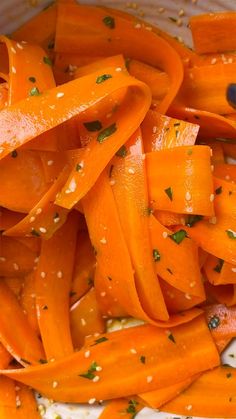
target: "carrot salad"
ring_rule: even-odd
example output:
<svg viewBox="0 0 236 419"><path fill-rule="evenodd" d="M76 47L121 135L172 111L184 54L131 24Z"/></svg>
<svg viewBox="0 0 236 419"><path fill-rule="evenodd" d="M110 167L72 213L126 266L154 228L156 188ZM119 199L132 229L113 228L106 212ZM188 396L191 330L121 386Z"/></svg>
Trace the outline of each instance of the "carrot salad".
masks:
<svg viewBox="0 0 236 419"><path fill-rule="evenodd" d="M236 156L236 113L234 103L227 98L227 90L236 78L236 50L235 13L229 12L191 17L190 22L194 44L194 51L159 29L123 12L102 7L79 5L73 0L60 0L26 23L9 37L0 36L0 231L0 418L39 418L42 413L36 404L32 389L55 401L92 404L107 401L100 419L132 419L145 406L182 415L236 418L236 372L232 367L222 364L220 355L236 335L236 166L232 163ZM138 326L112 332L107 332L107 324L118 318L135 318L141 321Z"/></svg>

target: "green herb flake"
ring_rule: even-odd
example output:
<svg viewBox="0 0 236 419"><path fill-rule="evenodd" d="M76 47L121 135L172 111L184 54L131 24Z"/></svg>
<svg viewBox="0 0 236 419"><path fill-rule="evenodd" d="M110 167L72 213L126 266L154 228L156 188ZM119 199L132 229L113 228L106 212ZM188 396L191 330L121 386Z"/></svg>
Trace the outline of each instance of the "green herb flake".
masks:
<svg viewBox="0 0 236 419"><path fill-rule="evenodd" d="M228 378L232 378L232 373L227 373L226 376Z"/></svg>
<svg viewBox="0 0 236 419"><path fill-rule="evenodd" d="M134 419L136 416L138 412L136 411L136 407L139 403L135 400L129 400L128 402L128 406L126 410L126 414L127 413L131 414L131 419Z"/></svg>
<svg viewBox="0 0 236 419"><path fill-rule="evenodd" d="M127 156L127 150L125 145L124 145L116 152L116 156L121 157L123 158Z"/></svg>
<svg viewBox="0 0 236 419"><path fill-rule="evenodd" d="M167 270L172 276L173 274L173 273L171 269L169 268L167 268Z"/></svg>
<svg viewBox="0 0 236 419"><path fill-rule="evenodd" d="M97 141L100 143L102 143L106 138L110 136L114 133L116 132L117 128L116 123L113 123L113 124L103 130L98 134Z"/></svg>
<svg viewBox="0 0 236 419"><path fill-rule="evenodd" d="M174 127L176 127L180 126L180 122L176 122L175 124L174 122Z"/></svg>
<svg viewBox="0 0 236 419"><path fill-rule="evenodd" d="M31 75L28 79L30 82L35 83L36 82L36 78L32 76Z"/></svg>
<svg viewBox="0 0 236 419"><path fill-rule="evenodd" d="M42 308L42 310L48 310L48 306L46 305L45 304Z"/></svg>
<svg viewBox="0 0 236 419"><path fill-rule="evenodd" d="M90 380L94 380L93 379L95 376L94 372L95 372L98 366L98 364L94 361L90 366L87 372L84 373L79 375L79 376Z"/></svg>
<svg viewBox="0 0 236 419"><path fill-rule="evenodd" d="M228 355L230 356L228 357L234 358L236 356L232 353Z"/></svg>
<svg viewBox="0 0 236 419"><path fill-rule="evenodd" d="M140 362L144 364L146 363L146 357L142 355L140 357Z"/></svg>
<svg viewBox="0 0 236 419"><path fill-rule="evenodd" d="M188 149L187 152L187 153L189 156L193 154L193 150L192 149Z"/></svg>
<svg viewBox="0 0 236 419"><path fill-rule="evenodd" d="M87 282L89 286L93 286L94 285L94 281L93 278L88 278Z"/></svg>
<svg viewBox="0 0 236 419"><path fill-rule="evenodd" d="M102 129L102 125L100 121L99 120L95 120L95 121L86 122L83 124L85 127L89 132L93 132L100 131Z"/></svg>
<svg viewBox="0 0 236 419"><path fill-rule="evenodd" d="M229 238L233 240L236 240L236 232L233 231L228 229L227 231L226 229L226 232Z"/></svg>
<svg viewBox="0 0 236 419"><path fill-rule="evenodd" d="M153 249L153 253L152 251L154 261L157 262L159 262L161 258L159 251L157 249Z"/></svg>
<svg viewBox="0 0 236 419"><path fill-rule="evenodd" d="M114 18L110 16L107 16L103 18L103 23L108 27L111 29L114 29L115 27L115 20Z"/></svg>
<svg viewBox="0 0 236 419"><path fill-rule="evenodd" d="M173 192L171 187L169 187L164 190L164 191L171 201L173 200Z"/></svg>
<svg viewBox="0 0 236 419"><path fill-rule="evenodd" d="M153 214L154 211L153 210L151 207L147 207L144 211L144 215L147 216L151 216L149 215Z"/></svg>
<svg viewBox="0 0 236 419"><path fill-rule="evenodd" d="M17 151L15 149L13 152L12 150L11 156L12 158L16 158L18 155Z"/></svg>
<svg viewBox="0 0 236 419"><path fill-rule="evenodd" d="M214 315L209 321L208 324L208 328L211 330L216 329L220 324L220 318L218 316Z"/></svg>
<svg viewBox="0 0 236 419"><path fill-rule="evenodd" d="M79 164L76 164L76 167L75 169L78 173L81 169L82 170L83 167Z"/></svg>
<svg viewBox="0 0 236 419"><path fill-rule="evenodd" d="M175 23L177 22L177 19L173 17L168 17L169 20Z"/></svg>
<svg viewBox="0 0 236 419"><path fill-rule="evenodd" d="M94 346L103 342L108 341L108 337L107 339L104 335L104 337L99 338L94 341L95 343L90 346Z"/></svg>
<svg viewBox="0 0 236 419"><path fill-rule="evenodd" d="M169 333L168 335L168 339L174 343L176 343L175 339L172 333Z"/></svg>
<svg viewBox="0 0 236 419"><path fill-rule="evenodd" d="M181 229L181 230L178 231L168 236L171 240L172 240L177 244L179 245L187 236L188 238L186 231Z"/></svg>
<svg viewBox="0 0 236 419"><path fill-rule="evenodd" d="M31 235L32 235L36 237L40 237L40 233L34 229L31 230Z"/></svg>
<svg viewBox="0 0 236 419"><path fill-rule="evenodd" d="M52 66L52 61L48 56L44 56L43 58L43 62L48 65L51 66Z"/></svg>
<svg viewBox="0 0 236 419"><path fill-rule="evenodd" d="M222 269L224 262L224 260L220 259L218 259L218 264L212 269L218 273L220 273Z"/></svg>
<svg viewBox="0 0 236 419"><path fill-rule="evenodd" d="M20 358L20 360L24 363L28 365L32 365L30 364L32 363L27 360L23 358Z"/></svg>
<svg viewBox="0 0 236 419"><path fill-rule="evenodd" d="M98 84L102 83L111 78L112 78L112 75L110 74L104 74L102 75L97 77L96 82Z"/></svg>
<svg viewBox="0 0 236 419"><path fill-rule="evenodd" d="M39 361L37 361L41 364L47 364L48 361L44 359L39 359Z"/></svg>
<svg viewBox="0 0 236 419"><path fill-rule="evenodd" d="M222 193L222 186L218 187L215 191L216 195L218 195Z"/></svg>
<svg viewBox="0 0 236 419"><path fill-rule="evenodd" d="M193 227L195 224L203 219L203 216L201 215L188 215L186 221L185 225L189 227Z"/></svg>
<svg viewBox="0 0 236 419"><path fill-rule="evenodd" d="M32 96L39 96L40 94L39 89L36 87L34 87L30 90L29 95Z"/></svg>
<svg viewBox="0 0 236 419"><path fill-rule="evenodd" d="M70 291L69 296L70 297L74 297L77 293L74 291Z"/></svg>
<svg viewBox="0 0 236 419"><path fill-rule="evenodd" d="M194 117L195 119L199 120L201 118L199 116L195 114Z"/></svg>
<svg viewBox="0 0 236 419"><path fill-rule="evenodd" d="M48 49L53 49L55 45L55 41L53 38L50 42L49 40L48 47Z"/></svg>

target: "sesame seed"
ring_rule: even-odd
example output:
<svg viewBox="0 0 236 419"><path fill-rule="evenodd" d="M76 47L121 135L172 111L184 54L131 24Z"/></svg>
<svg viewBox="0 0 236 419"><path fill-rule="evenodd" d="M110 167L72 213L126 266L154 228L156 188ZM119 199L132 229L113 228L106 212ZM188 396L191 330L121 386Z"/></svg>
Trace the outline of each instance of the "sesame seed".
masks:
<svg viewBox="0 0 236 419"><path fill-rule="evenodd" d="M181 27L183 25L183 21L180 19L178 19L176 23L177 25L177 26Z"/></svg>
<svg viewBox="0 0 236 419"><path fill-rule="evenodd" d="M133 174L135 173L135 170L131 168L129 168L128 171L128 173Z"/></svg>
<svg viewBox="0 0 236 419"><path fill-rule="evenodd" d="M162 235L165 240L168 236L168 233L167 232L163 232Z"/></svg>
<svg viewBox="0 0 236 419"><path fill-rule="evenodd" d="M215 197L214 194L211 194L210 197L210 202L213 202Z"/></svg>
<svg viewBox="0 0 236 419"><path fill-rule="evenodd" d="M188 293L185 293L185 298L189 300L193 299L192 298Z"/></svg>
<svg viewBox="0 0 236 419"><path fill-rule="evenodd" d="M0 258L0 262L5 262L6 260L6 258L1 256Z"/></svg>
<svg viewBox="0 0 236 419"><path fill-rule="evenodd" d="M137 354L137 353L136 349L132 348L131 347L130 352L133 354Z"/></svg>
<svg viewBox="0 0 236 419"><path fill-rule="evenodd" d="M96 369L96 371L102 371L102 367L101 366L97 366Z"/></svg>
<svg viewBox="0 0 236 419"><path fill-rule="evenodd" d="M55 105L49 105L50 110L51 109L55 109Z"/></svg>
<svg viewBox="0 0 236 419"><path fill-rule="evenodd" d="M210 149L210 155L212 158L213 155L213 151L211 147Z"/></svg>
<svg viewBox="0 0 236 419"><path fill-rule="evenodd" d="M190 411L192 409L192 405L187 405L186 408L186 410Z"/></svg>
<svg viewBox="0 0 236 419"><path fill-rule="evenodd" d="M93 379L92 381L94 382L98 382L100 379L100 378L97 374Z"/></svg>
<svg viewBox="0 0 236 419"><path fill-rule="evenodd" d="M47 231L47 229L43 227L40 227L39 230L41 233L46 233Z"/></svg>
<svg viewBox="0 0 236 419"><path fill-rule="evenodd" d="M107 243L107 241L105 237L104 236L101 240L100 238L100 243L105 244Z"/></svg>
<svg viewBox="0 0 236 419"><path fill-rule="evenodd" d="M17 41L16 45L18 48L22 50L23 48L23 46L18 42Z"/></svg>
<svg viewBox="0 0 236 419"><path fill-rule="evenodd" d="M226 180L230 180L230 176L228 175L226 175L225 178Z"/></svg>
<svg viewBox="0 0 236 419"><path fill-rule="evenodd" d="M184 9L180 9L178 13L179 16L181 17L185 15L185 13Z"/></svg>
<svg viewBox="0 0 236 419"><path fill-rule="evenodd" d="M133 26L137 29L140 29L141 28L141 24L139 23L138 23Z"/></svg>
<svg viewBox="0 0 236 419"><path fill-rule="evenodd" d="M85 326L86 324L86 322L84 318L81 318L81 322L82 326Z"/></svg>
<svg viewBox="0 0 236 419"><path fill-rule="evenodd" d="M217 220L217 219L215 216L209 219L209 223L214 224L216 224Z"/></svg>
<svg viewBox="0 0 236 419"><path fill-rule="evenodd" d="M35 221L35 217L33 216L31 216L29 220L30 224L31 223Z"/></svg>
<svg viewBox="0 0 236 419"><path fill-rule="evenodd" d="M13 263L13 266L14 270L18 271L19 269L19 265L17 263Z"/></svg>
<svg viewBox="0 0 236 419"><path fill-rule="evenodd" d="M64 93L62 92L58 92L56 95L57 98L60 98L64 96Z"/></svg>
<svg viewBox="0 0 236 419"><path fill-rule="evenodd" d="M91 354L89 350L87 350L84 354L85 358L89 358L90 354Z"/></svg>
<svg viewBox="0 0 236 419"><path fill-rule="evenodd" d="M121 72L122 70L122 68L120 67L118 67L114 70L117 72Z"/></svg>
<svg viewBox="0 0 236 419"><path fill-rule="evenodd" d="M188 190L185 195L185 199L188 201L190 201L192 199L192 195L191 194Z"/></svg>
<svg viewBox="0 0 236 419"><path fill-rule="evenodd" d="M42 212L42 208L38 208L36 211L36 215L38 215Z"/></svg>
<svg viewBox="0 0 236 419"><path fill-rule="evenodd" d="M60 221L60 217L56 217L55 219L54 217L54 223L58 223Z"/></svg>
<svg viewBox="0 0 236 419"><path fill-rule="evenodd" d="M105 297L106 296L106 292L104 291L100 293L101 298L102 297Z"/></svg>
<svg viewBox="0 0 236 419"><path fill-rule="evenodd" d="M12 47L10 48L13 53L16 54L16 51L14 47Z"/></svg>
<svg viewBox="0 0 236 419"><path fill-rule="evenodd" d="M152 31L152 27L148 26L146 26L145 29L149 31Z"/></svg>
<svg viewBox="0 0 236 419"><path fill-rule="evenodd" d="M73 192L76 190L77 186L77 185L74 178L73 177L69 185L69 189L72 193Z"/></svg>
<svg viewBox="0 0 236 419"><path fill-rule="evenodd" d="M191 283L190 281L190 287L192 288L196 285L196 281L192 281Z"/></svg>
<svg viewBox="0 0 236 419"><path fill-rule="evenodd" d="M16 69L13 65L11 68L12 73L15 74L16 74Z"/></svg>
<svg viewBox="0 0 236 419"><path fill-rule="evenodd" d="M109 180L111 181L109 182L111 186L114 186L116 182L116 181L112 179L113 180Z"/></svg>
<svg viewBox="0 0 236 419"><path fill-rule="evenodd" d="M146 381L147 379L147 383L151 383L153 379L153 377L151 376L147 376Z"/></svg>
<svg viewBox="0 0 236 419"><path fill-rule="evenodd" d="M18 409L21 405L21 402L18 395L17 397L16 395L16 406Z"/></svg>
<svg viewBox="0 0 236 419"><path fill-rule="evenodd" d="M52 386L54 388L56 388L58 386L58 382L57 381L53 381Z"/></svg>
<svg viewBox="0 0 236 419"><path fill-rule="evenodd" d="M53 165L54 161L52 160L48 160L47 163L48 167L49 166Z"/></svg>
<svg viewBox="0 0 236 419"><path fill-rule="evenodd" d="M187 206L189 207L186 207L186 211L189 213L192 213L193 212L193 208L191 206Z"/></svg>
<svg viewBox="0 0 236 419"><path fill-rule="evenodd" d="M40 404L38 406L38 410L41 416L44 416L46 412L46 409L44 405Z"/></svg>
<svg viewBox="0 0 236 419"><path fill-rule="evenodd" d="M97 401L96 400L95 398L92 398L88 400L88 404L92 405L93 404Z"/></svg>
<svg viewBox="0 0 236 419"><path fill-rule="evenodd" d="M62 271L58 271L57 273L57 277L60 278L64 277L63 276L63 275Z"/></svg>
<svg viewBox="0 0 236 419"><path fill-rule="evenodd" d="M41 278L45 278L46 276L46 274L43 270L40 274Z"/></svg>
<svg viewBox="0 0 236 419"><path fill-rule="evenodd" d="M232 272L236 273L236 267L232 267L234 268L231 268Z"/></svg>
<svg viewBox="0 0 236 419"><path fill-rule="evenodd" d="M214 64L218 61L217 60L216 58L212 58L211 60L211 64L215 65Z"/></svg>

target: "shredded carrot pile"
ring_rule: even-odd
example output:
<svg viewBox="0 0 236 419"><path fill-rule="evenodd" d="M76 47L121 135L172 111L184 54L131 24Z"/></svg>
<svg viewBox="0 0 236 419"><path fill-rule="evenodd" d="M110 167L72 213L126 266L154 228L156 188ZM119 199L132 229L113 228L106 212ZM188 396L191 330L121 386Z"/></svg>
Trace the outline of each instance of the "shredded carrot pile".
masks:
<svg viewBox="0 0 236 419"><path fill-rule="evenodd" d="M91 404L110 400L101 415L101 419L132 418L145 406L179 414L229 418L236 415L236 371L232 368L221 364L220 354L236 335L236 170L232 158L236 157L236 110L226 97L227 86L236 80L236 50L235 12L193 17L190 22L195 47L193 51L159 29L120 11L100 7L79 5L73 0L60 0L17 30L10 38L0 36L0 232L0 418L40 418L31 389L55 401ZM139 318L141 325L108 333L106 326L116 318Z"/></svg>

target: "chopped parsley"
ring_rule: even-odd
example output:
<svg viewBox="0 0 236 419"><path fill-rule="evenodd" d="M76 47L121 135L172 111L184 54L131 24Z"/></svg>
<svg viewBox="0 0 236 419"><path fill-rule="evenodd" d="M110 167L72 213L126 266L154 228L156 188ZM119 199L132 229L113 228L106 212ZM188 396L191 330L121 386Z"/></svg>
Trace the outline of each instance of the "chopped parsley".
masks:
<svg viewBox="0 0 236 419"><path fill-rule="evenodd" d="M169 187L164 190L164 191L171 201L173 200L173 192L171 187Z"/></svg>
<svg viewBox="0 0 236 419"><path fill-rule="evenodd" d="M20 358L21 361L26 364L31 365L31 364L32 363L27 360L23 358Z"/></svg>
<svg viewBox="0 0 236 419"><path fill-rule="evenodd" d="M168 17L169 20L175 23L177 22L177 19L173 17Z"/></svg>
<svg viewBox="0 0 236 419"><path fill-rule="evenodd" d="M121 145L123 146L116 152L116 156L120 157L124 157L122 158L126 157L127 153L127 150L125 145Z"/></svg>
<svg viewBox="0 0 236 419"><path fill-rule="evenodd" d="M39 361L37 361L41 364L47 364L47 360L43 359L39 359Z"/></svg>
<svg viewBox="0 0 236 419"><path fill-rule="evenodd" d="M186 226L191 227L193 227L195 224L203 219L203 216L201 215L188 215L186 221Z"/></svg>
<svg viewBox="0 0 236 419"><path fill-rule="evenodd" d="M42 310L48 310L48 306L46 305L45 304L42 308Z"/></svg>
<svg viewBox="0 0 236 419"><path fill-rule="evenodd" d="M186 231L181 229L181 230L178 231L168 236L171 240L173 240L176 244L180 244L187 236L187 235Z"/></svg>
<svg viewBox="0 0 236 419"><path fill-rule="evenodd" d="M113 75L108 74L104 74L102 75L97 77L96 82L98 84L102 83L107 80L113 77L111 76Z"/></svg>
<svg viewBox="0 0 236 419"><path fill-rule="evenodd" d="M218 259L218 264L212 269L218 273L220 273L222 269L224 262L224 260L220 259Z"/></svg>
<svg viewBox="0 0 236 419"><path fill-rule="evenodd" d="M104 335L104 337L99 338L95 340L93 344L90 346L94 346L103 342L108 341L108 337L107 339Z"/></svg>
<svg viewBox="0 0 236 419"><path fill-rule="evenodd" d="M76 170L77 172L81 170L82 170L82 166L80 164L76 164Z"/></svg>
<svg viewBox="0 0 236 419"><path fill-rule="evenodd" d="M30 82L35 83L36 82L36 78L32 76L31 75L28 79Z"/></svg>
<svg viewBox="0 0 236 419"><path fill-rule="evenodd" d="M18 155L17 151L15 150L13 150L11 154L11 157L16 158Z"/></svg>
<svg viewBox="0 0 236 419"><path fill-rule="evenodd" d="M159 251L157 249L153 249L153 253L152 251L154 261L156 262L160 261L161 257Z"/></svg>
<svg viewBox="0 0 236 419"><path fill-rule="evenodd" d="M167 268L167 270L172 276L173 274L173 273L171 269L169 268Z"/></svg>
<svg viewBox="0 0 236 419"><path fill-rule="evenodd" d="M115 27L115 20L114 18L110 16L107 16L103 18L103 23L108 27L111 29L114 29Z"/></svg>
<svg viewBox="0 0 236 419"><path fill-rule="evenodd" d="M88 131L93 132L100 131L102 129L102 125L100 121L98 120L94 120L96 121L86 122L83 124Z"/></svg>
<svg viewBox="0 0 236 419"><path fill-rule="evenodd" d="M168 335L168 339L174 343L176 343L175 339L172 333L169 333Z"/></svg>
<svg viewBox="0 0 236 419"><path fill-rule="evenodd" d="M40 237L40 233L34 229L31 230L31 235L32 235L36 237Z"/></svg>
<svg viewBox="0 0 236 419"><path fill-rule="evenodd" d="M231 378L232 377L232 373L227 373L226 376L227 378Z"/></svg>
<svg viewBox="0 0 236 419"><path fill-rule="evenodd" d="M222 186L218 187L215 191L216 195L218 195L222 193Z"/></svg>
<svg viewBox="0 0 236 419"><path fill-rule="evenodd" d="M94 380L92 379L96 377L95 376L94 371L95 373L97 366L98 368L98 364L94 361L90 366L87 372L82 374L79 374L79 376L90 380Z"/></svg>
<svg viewBox="0 0 236 419"><path fill-rule="evenodd" d="M208 327L210 330L214 329L218 327L220 323L220 318L218 316L214 315L209 321L208 323Z"/></svg>
<svg viewBox="0 0 236 419"><path fill-rule="evenodd" d="M30 90L29 95L32 96L39 96L40 94L39 89L36 87L34 87Z"/></svg>
<svg viewBox="0 0 236 419"><path fill-rule="evenodd" d="M114 133L116 132L117 128L116 123L113 123L113 124L103 130L98 134L97 141L100 143L102 143L106 138L110 136Z"/></svg>
<svg viewBox="0 0 236 419"><path fill-rule="evenodd" d="M43 62L48 65L51 66L52 66L52 61L48 56L44 56L43 58Z"/></svg>
<svg viewBox="0 0 236 419"><path fill-rule="evenodd" d="M144 364L146 363L146 357L142 355L140 357L140 362Z"/></svg>
<svg viewBox="0 0 236 419"><path fill-rule="evenodd" d="M235 240L236 240L236 232L235 232L231 230L226 230L226 232L229 238Z"/></svg>
<svg viewBox="0 0 236 419"><path fill-rule="evenodd" d="M139 403L135 400L129 400L128 402L128 406L126 410L126 413L130 413L131 415L131 419L134 419L138 412L137 413L136 407Z"/></svg>

